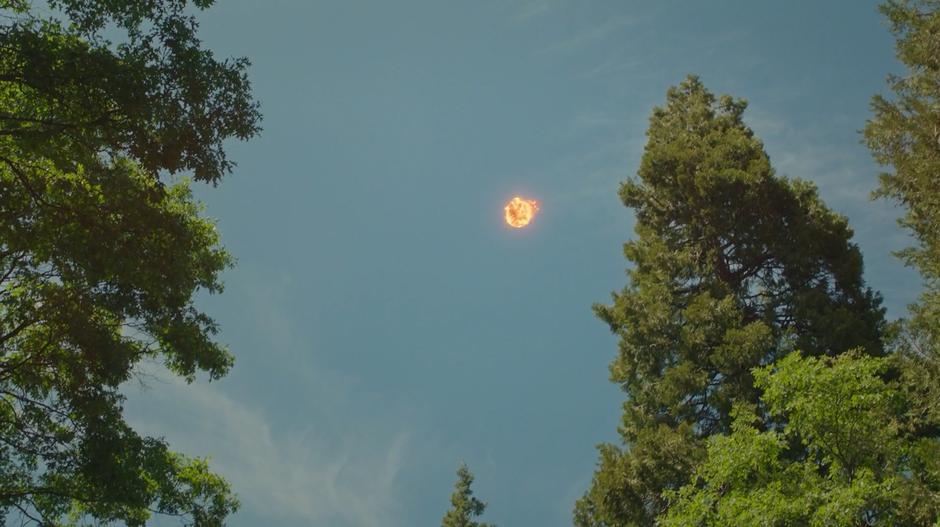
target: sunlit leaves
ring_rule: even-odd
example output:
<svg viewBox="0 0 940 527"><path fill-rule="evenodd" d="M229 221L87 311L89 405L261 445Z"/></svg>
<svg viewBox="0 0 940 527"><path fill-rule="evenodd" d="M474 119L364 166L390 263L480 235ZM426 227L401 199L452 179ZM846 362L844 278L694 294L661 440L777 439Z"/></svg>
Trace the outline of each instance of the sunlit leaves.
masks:
<svg viewBox="0 0 940 527"><path fill-rule="evenodd" d="M731 435L713 437L709 442L707 460L696 469L694 479L681 489L664 493L671 503L660 524L665 526L782 525L838 526L877 525L927 525L940 510L925 502L919 478L924 472L924 463L936 465L936 445L900 433L899 421L903 419L904 397L897 384L883 380L888 368L888 360L851 352L832 359L804 358L795 353L770 366L755 371L756 383L764 392L769 411L785 418L785 427L763 431L751 410L739 407ZM803 446L806 454L794 455L795 446ZM922 503L913 503L915 494Z"/></svg>

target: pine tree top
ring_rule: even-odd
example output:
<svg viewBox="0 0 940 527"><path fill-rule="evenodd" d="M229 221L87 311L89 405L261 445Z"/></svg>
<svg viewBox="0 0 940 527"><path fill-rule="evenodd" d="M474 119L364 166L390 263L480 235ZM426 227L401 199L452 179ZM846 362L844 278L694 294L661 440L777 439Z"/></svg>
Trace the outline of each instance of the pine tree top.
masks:
<svg viewBox="0 0 940 527"><path fill-rule="evenodd" d="M482 515L486 507L486 503L473 496L473 492L471 488L474 479L473 475L465 464L461 464L457 472L457 481L451 497L451 508L444 516L442 520L442 527L494 527L496 525L472 521L472 518Z"/></svg>

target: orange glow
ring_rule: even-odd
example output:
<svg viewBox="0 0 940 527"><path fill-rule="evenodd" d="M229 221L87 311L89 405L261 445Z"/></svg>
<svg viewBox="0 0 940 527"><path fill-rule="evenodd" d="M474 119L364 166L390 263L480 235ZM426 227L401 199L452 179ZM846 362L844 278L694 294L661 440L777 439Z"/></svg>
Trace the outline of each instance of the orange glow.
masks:
<svg viewBox="0 0 940 527"><path fill-rule="evenodd" d="M509 201L505 207L505 220L510 227L519 228L524 227L530 223L539 210L538 202L534 200L529 200L516 196Z"/></svg>

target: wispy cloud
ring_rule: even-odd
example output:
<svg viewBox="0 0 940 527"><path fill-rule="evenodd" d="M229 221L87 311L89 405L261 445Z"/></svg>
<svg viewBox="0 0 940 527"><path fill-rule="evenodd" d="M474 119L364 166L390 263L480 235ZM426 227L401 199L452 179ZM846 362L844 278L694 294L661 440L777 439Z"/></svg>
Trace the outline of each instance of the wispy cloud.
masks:
<svg viewBox="0 0 940 527"><path fill-rule="evenodd" d="M408 449L410 435L402 430L389 435L363 427L358 431L344 430L341 437L307 426L275 428L266 417L263 409L240 401L217 388L217 384L185 384L165 372L156 371L150 374L163 381L148 383L148 389L129 393L130 422L143 434L166 437L173 448L194 456L211 456L211 466L229 480L245 505L254 513L276 518L299 520L308 525L389 526L396 513L395 483ZM328 423L322 429L327 430L336 423Z"/></svg>
<svg viewBox="0 0 940 527"><path fill-rule="evenodd" d="M233 376L243 377L210 383L199 381L188 385L159 365L146 365L137 377L141 382L126 385L128 422L142 434L166 438L173 449L190 456L211 457L210 467L228 479L242 502L245 515L278 519L273 524L356 527L385 527L398 525L400 495L395 485L413 444L412 423L391 406L369 413L376 405L360 389L356 377L321 366L311 357L313 345L297 331L298 323L287 308L292 281L289 275L271 270L266 274L246 266L234 272L241 275L225 296L246 306L242 318L230 322L248 325L242 332L250 334L274 360L295 365L289 372L280 372L280 382L246 383L244 368L259 365L257 357L237 363ZM237 384L243 390L235 394L227 387ZM232 523L240 525L237 515Z"/></svg>
<svg viewBox="0 0 940 527"><path fill-rule="evenodd" d="M549 14L559 6L563 0L528 0L521 3L521 5L514 15L514 19L522 21Z"/></svg>
<svg viewBox="0 0 940 527"><path fill-rule="evenodd" d="M643 73L643 68L646 63L641 57L618 57L609 58L597 65L592 67L579 76L583 78L595 78L610 75L620 75L625 73L629 73L633 74L637 72ZM633 75L634 79L637 76Z"/></svg>
<svg viewBox="0 0 940 527"><path fill-rule="evenodd" d="M641 21L639 18L628 16L619 16L607 20L601 23L581 28L570 35L553 43L543 50L547 53L572 51L588 45L601 42L629 27L637 24Z"/></svg>

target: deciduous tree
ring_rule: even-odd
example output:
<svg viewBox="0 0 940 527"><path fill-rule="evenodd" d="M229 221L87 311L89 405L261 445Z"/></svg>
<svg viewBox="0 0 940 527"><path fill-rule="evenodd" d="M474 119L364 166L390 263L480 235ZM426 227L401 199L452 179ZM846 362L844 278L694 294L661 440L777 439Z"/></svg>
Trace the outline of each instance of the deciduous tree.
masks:
<svg viewBox="0 0 940 527"><path fill-rule="evenodd" d="M245 59L219 60L200 45L190 8L208 8L210 1L75 0L50 0L41 12L25 0L0 0L0 429L0 521L19 519L45 526L93 522L143 525L153 512L181 517L192 525L219 525L238 505L226 481L209 471L207 462L172 452L162 439L139 436L123 419L120 388L143 359L158 360L190 381L201 371L213 379L225 374L233 362L228 350L213 340L217 324L192 303L197 291L219 292L219 273L231 262L212 223L202 217L186 181L169 175L188 171L197 179L214 183L233 167L221 146L226 137L248 138L258 131L259 111L250 96Z"/></svg>
<svg viewBox="0 0 940 527"><path fill-rule="evenodd" d="M923 500L920 485L911 474L927 469L936 474L940 466L940 443L930 438L914 438L904 432L905 391L895 382L885 382L889 359L868 357L849 352L832 359L805 358L793 353L772 366L756 369L755 378L770 412L786 419L783 429L762 430L752 409L738 406L731 435L710 438L706 461L697 468L691 482L677 491L667 491L671 507L658 524L665 527L745 525L810 525L841 527L885 525L902 526L927 526L940 519L940 500ZM789 445L800 443L805 455L794 456Z"/></svg>

